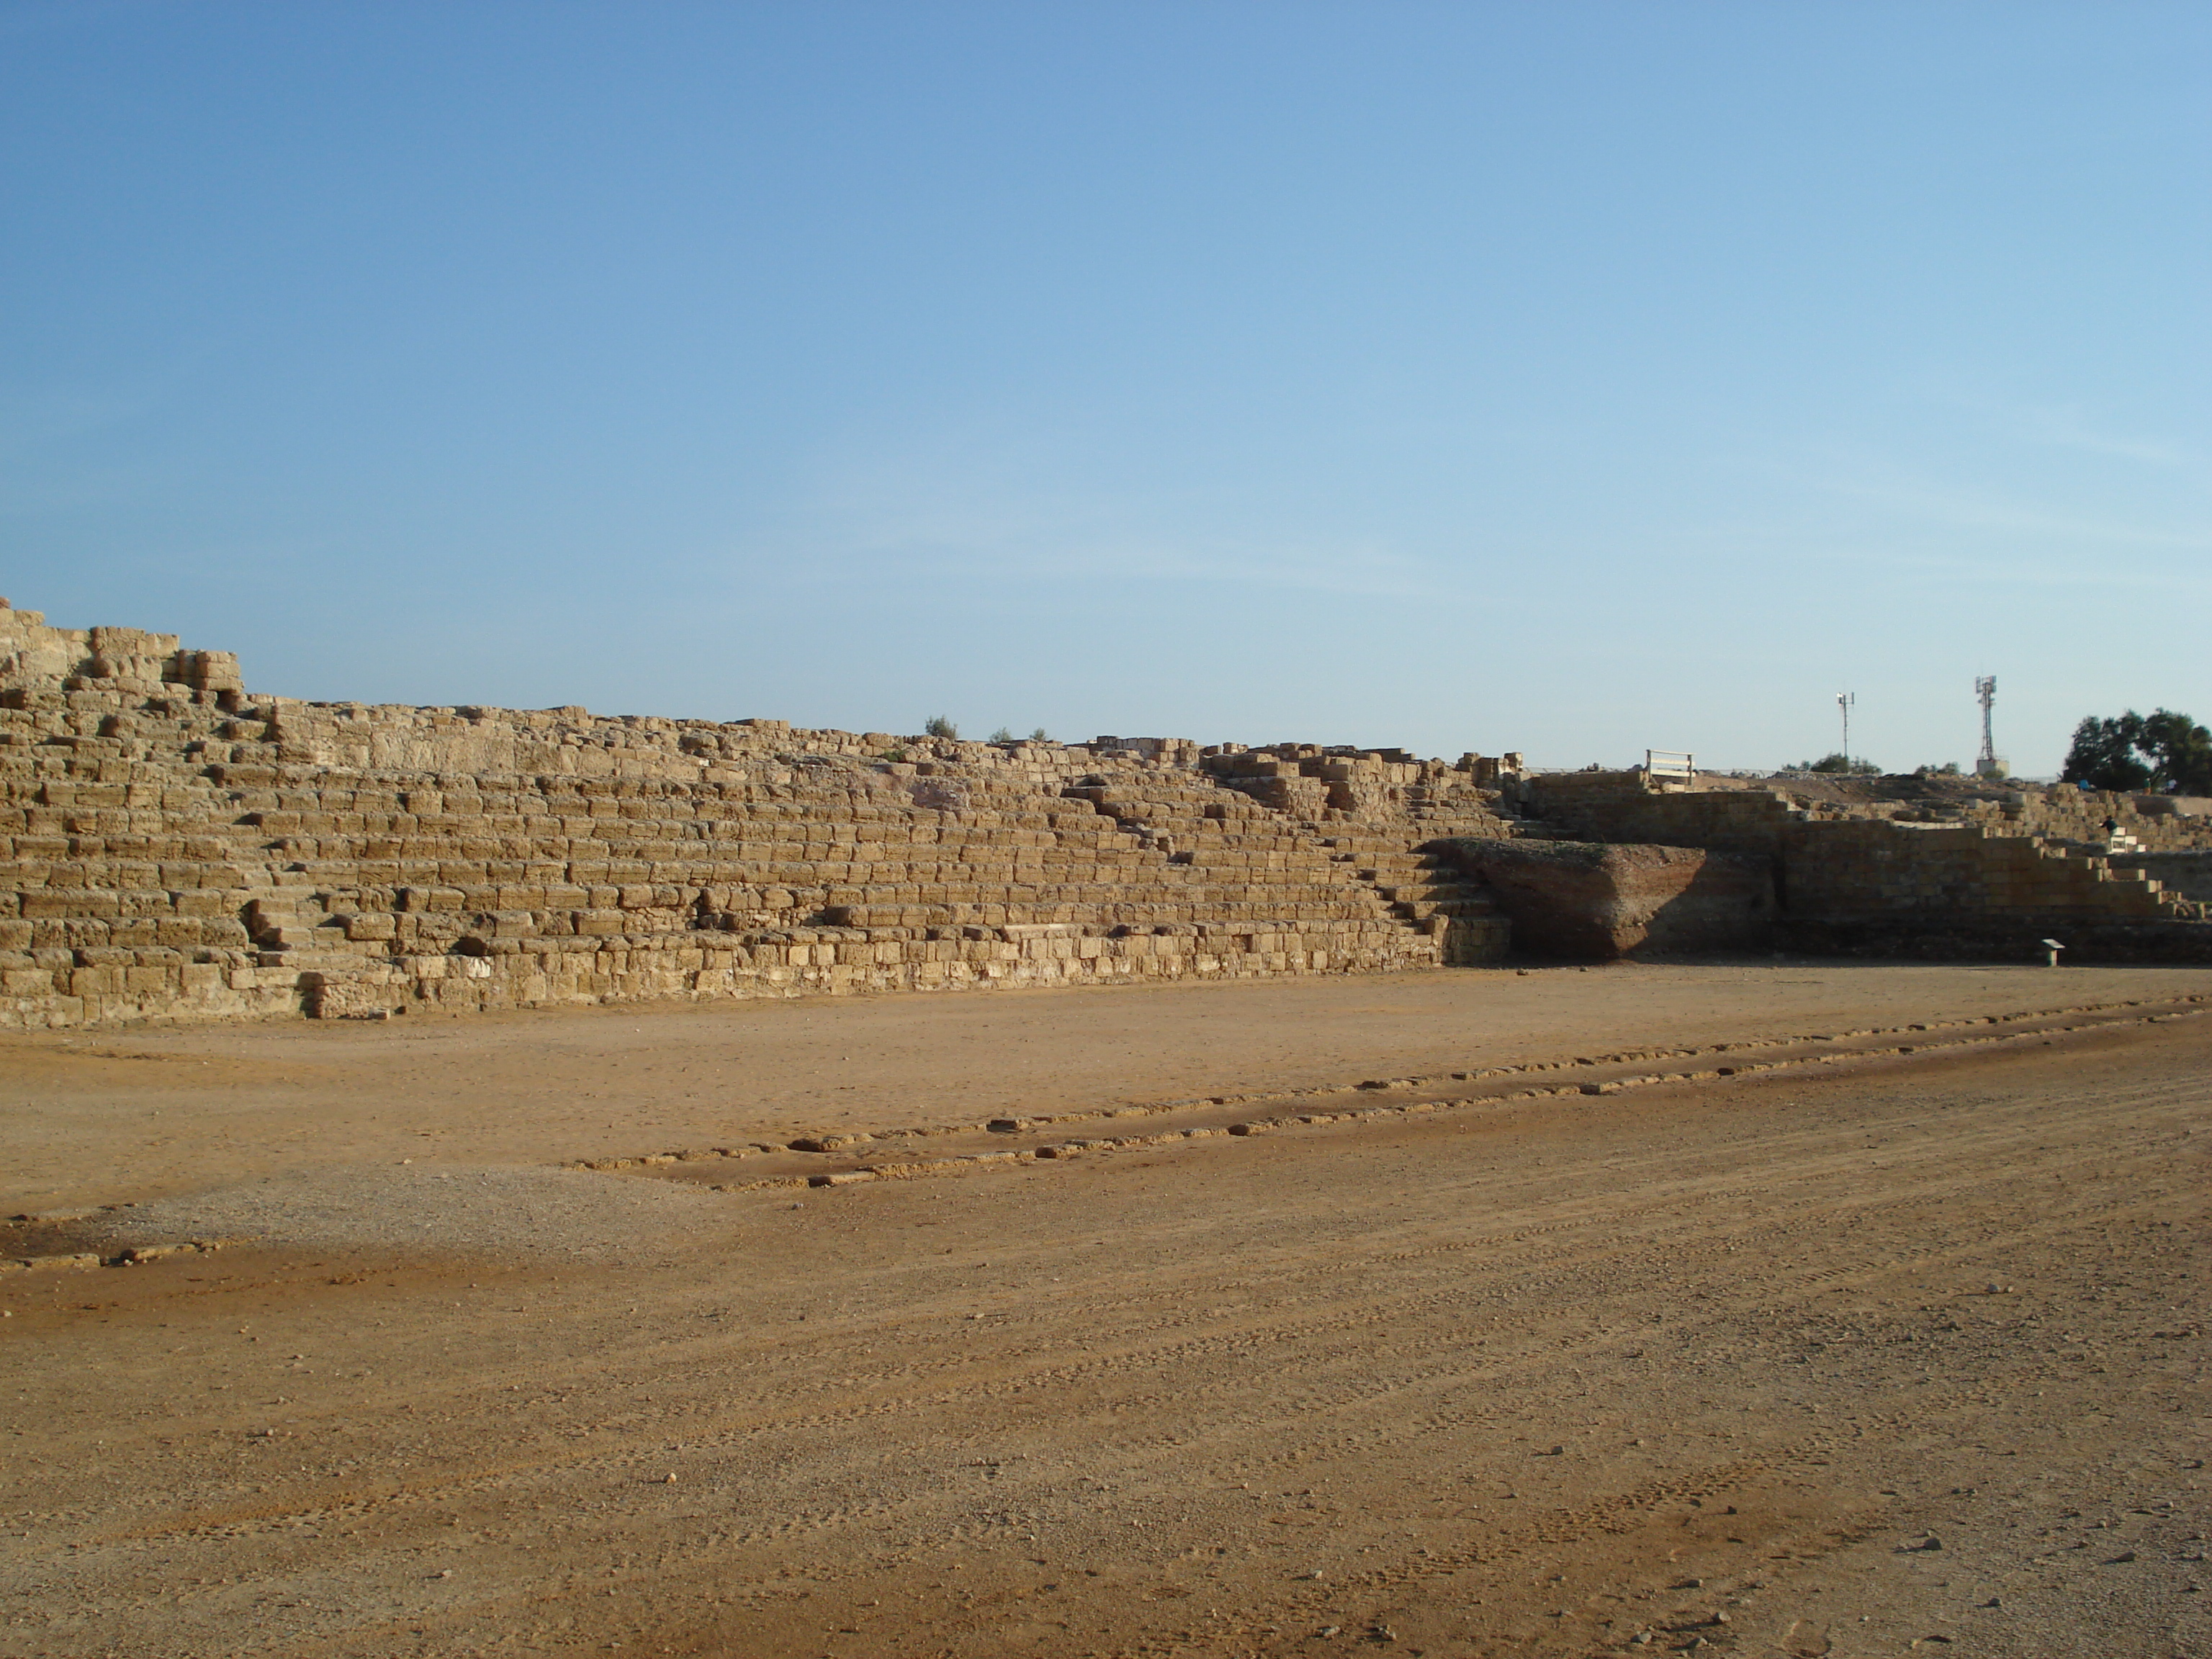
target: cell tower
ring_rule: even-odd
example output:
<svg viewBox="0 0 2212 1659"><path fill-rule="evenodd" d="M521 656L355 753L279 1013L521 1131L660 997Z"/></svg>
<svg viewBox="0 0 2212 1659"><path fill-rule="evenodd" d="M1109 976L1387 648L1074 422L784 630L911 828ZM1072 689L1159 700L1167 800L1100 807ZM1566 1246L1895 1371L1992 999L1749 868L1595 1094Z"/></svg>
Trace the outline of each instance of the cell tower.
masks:
<svg viewBox="0 0 2212 1659"><path fill-rule="evenodd" d="M2008 775L2008 765L1996 757L1993 747L1992 710L1996 683L1994 676L1979 676L1975 679L1975 693L1982 712L1982 736L1980 751L1974 767L1976 776L2002 777Z"/></svg>
<svg viewBox="0 0 2212 1659"><path fill-rule="evenodd" d="M1855 703L1855 693L1838 693L1836 699L1841 714L1842 726L1842 755L1848 771L1850 757L1850 711Z"/></svg>

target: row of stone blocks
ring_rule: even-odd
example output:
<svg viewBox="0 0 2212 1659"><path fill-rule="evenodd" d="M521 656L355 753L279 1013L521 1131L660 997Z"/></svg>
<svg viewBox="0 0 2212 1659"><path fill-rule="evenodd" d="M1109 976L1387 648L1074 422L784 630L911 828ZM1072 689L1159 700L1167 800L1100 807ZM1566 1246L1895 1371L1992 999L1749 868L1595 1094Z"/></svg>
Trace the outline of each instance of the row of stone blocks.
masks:
<svg viewBox="0 0 2212 1659"><path fill-rule="evenodd" d="M2114 871L2103 860L2070 857L2038 838L1996 836L1980 829L1903 830L1878 822L1799 826L1786 841L1791 908L1800 914L1863 916L1890 913L1925 912L1934 915L2154 921L2174 913L2174 901L2140 871Z"/></svg>
<svg viewBox="0 0 2212 1659"><path fill-rule="evenodd" d="M620 898L562 895L569 906L670 904L670 887L804 885L830 891L847 884L903 902L933 884L970 897L976 884L1061 889L1065 896L1096 897L1098 876L1133 876L1210 901L1211 877L1242 890L1261 887L1342 890L1343 884L1316 849L1291 835L1224 836L1161 866L1157 850L1133 846L1116 830L1029 832L968 826L823 822L838 810L835 802L805 805L815 821L757 835L743 813L716 826L724 836L647 842L603 837L540 845L472 842L434 835L345 850L356 854L422 853L426 857L320 857L331 849L288 839L267 844L287 855L305 851L324 879L354 885L477 890L489 884L622 888ZM214 872L224 886L236 881L225 866L191 863L222 856L223 842L210 836L149 836L135 843L88 836L84 823L39 823L40 809L26 809L0 870L0 882L20 894L44 893L31 907L50 914L111 914L131 904L102 895L155 885L186 889ZM479 902L508 910L550 902L541 896L507 890ZM239 824L257 835L270 830L274 814L246 812ZM1011 899L1060 896L1029 892L987 895ZM781 839L799 830L821 839ZM1085 813L1089 827L1105 822Z"/></svg>
<svg viewBox="0 0 2212 1659"><path fill-rule="evenodd" d="M1480 908L1393 864L1389 887L1319 845L1305 827L1200 773L1198 744L1149 739L998 745L794 730L781 723L592 718L581 709L374 708L247 696L222 658L182 651L168 635L58 631L0 603L0 969L16 1023L162 1012L267 1012L288 994L323 1012L433 1001L476 1004L1042 981L1073 977L1328 972L1480 959L1492 948ZM1346 764L1362 783L1467 794L1462 783L1392 753Z"/></svg>
<svg viewBox="0 0 2212 1659"><path fill-rule="evenodd" d="M1229 935L1205 940L1148 934L1121 939L1087 937L981 943L913 940L714 948L689 944L636 942L586 952L532 952L499 957L438 955L371 963L345 972L180 963L161 967L44 971L0 969L0 1026L64 1026L144 1017L227 1018L304 1012L321 1017L366 1017L422 1007L480 1009L580 1005L657 998L714 1000L1008 986L1291 975L1437 966L1441 954L1434 939L1401 932L1387 941L1336 950L1327 933Z"/></svg>
<svg viewBox="0 0 2212 1659"><path fill-rule="evenodd" d="M1867 818L1815 818L1794 810L1788 799L1766 790L1658 794L1573 777L1537 780L1535 797L1548 817L1590 839L1742 851L1771 858L1781 873L1786 919L1797 923L1923 917L1931 925L2001 924L2009 917L2026 924L2054 916L2125 923L2154 921L2184 915L2181 904L2156 884L2033 836L2003 833L1986 824L1923 828Z"/></svg>
<svg viewBox="0 0 2212 1659"><path fill-rule="evenodd" d="M264 1012L286 1009L283 992L304 993L307 1012L360 1012L338 988L356 984L377 1006L404 1006L413 1001L535 1004L644 994L775 994L806 990L920 988L1136 976L1175 978L1372 970L1493 959L1504 938L1447 937L1452 924L1441 918L1420 931L1379 920L1298 923L1277 919L1108 929L1077 925L946 929L809 929L736 938L678 931L584 938L465 939L434 954L404 954L408 941L375 941L307 952L93 949L0 953L0 1023L41 1025L151 1013ZM498 980L504 989L457 991L447 980Z"/></svg>
<svg viewBox="0 0 2212 1659"><path fill-rule="evenodd" d="M605 902L633 908L671 901L632 895L726 888L764 889L798 886L825 891L933 886L1094 889L1139 881L1164 893L1204 893L1216 885L1249 890L1310 887L1342 890L1346 882L1319 865L1299 867L1161 864L1158 857L932 860L928 861L696 859L467 859L450 847L437 859L284 860L315 869L325 885L469 891L528 890L540 894L620 894ZM240 885L240 860L228 848L210 859L87 856L76 856L0 860L0 893L98 894Z"/></svg>
<svg viewBox="0 0 2212 1659"><path fill-rule="evenodd" d="M638 908L740 905L780 889L805 888L830 902L912 902L927 893L963 901L1103 902L1134 884L1162 901L1212 902L1234 896L1279 902L1347 897L1355 890L1327 867L1159 866L1158 860L1054 857L920 861L592 860L447 859L434 860L315 861L317 882L325 889L381 890L395 909ZM181 915L217 915L222 893L250 884L249 866L230 848L222 860L81 857L0 860L0 913L27 916L128 915L153 908Z"/></svg>

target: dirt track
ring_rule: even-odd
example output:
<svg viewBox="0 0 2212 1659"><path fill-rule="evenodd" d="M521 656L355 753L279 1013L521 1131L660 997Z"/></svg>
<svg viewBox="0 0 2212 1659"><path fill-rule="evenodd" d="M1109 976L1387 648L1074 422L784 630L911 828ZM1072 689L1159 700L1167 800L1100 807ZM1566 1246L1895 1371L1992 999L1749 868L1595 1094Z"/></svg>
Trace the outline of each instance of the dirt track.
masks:
<svg viewBox="0 0 2212 1659"><path fill-rule="evenodd" d="M1218 1094L1332 1086L1380 1074L1431 1073L1656 1044L1705 1043L2212 992L2212 970L1917 967L1801 962L1782 964L1538 969L657 1007L400 1021L159 1029L0 1041L0 1213L186 1191L274 1172L413 1157L465 1166L535 1164L735 1139L1139 1104Z"/></svg>
<svg viewBox="0 0 2212 1659"><path fill-rule="evenodd" d="M441 1034L266 1029L11 1045L0 1129L31 1194L163 1200L47 1231L252 1222L268 1240L142 1266L0 1278L0 1400L8 1402L0 1655L356 1655L596 1651L707 1655L1589 1653L2192 1655L2212 1651L2205 1435L2203 1151L2212 1103L2212 1013L1602 1096L1514 1101L815 1192L731 1193L550 1165L729 1127L991 1111L1014 1099L1080 1107L1539 1058L1668 1041L1737 1042L1860 1024L2204 992L2208 975L1785 969L1412 979L1133 994L1086 994L458 1025ZM891 1075L812 1103L793 1085L831 1042ZM643 1062L716 1078L706 1109L652 1094ZM146 1133L143 1115L200 1103L223 1127Z"/></svg>

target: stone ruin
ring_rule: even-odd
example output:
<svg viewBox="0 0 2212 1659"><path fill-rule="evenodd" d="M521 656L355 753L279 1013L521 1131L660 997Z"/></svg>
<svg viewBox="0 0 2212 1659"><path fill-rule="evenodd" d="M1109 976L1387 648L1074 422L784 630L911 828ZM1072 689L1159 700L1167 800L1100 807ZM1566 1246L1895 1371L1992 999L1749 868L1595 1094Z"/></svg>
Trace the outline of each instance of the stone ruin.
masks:
<svg viewBox="0 0 2212 1659"><path fill-rule="evenodd" d="M310 702L247 692L235 657L132 629L62 629L0 605L0 1025L43 1027L149 1018L333 1017L692 999L1396 970L1498 963L1510 950L1589 957L1638 950L1765 949L1778 928L1844 923L1832 901L1925 907L1981 880L1979 905L2006 927L2057 903L2124 927L2181 921L2186 900L2013 826L1972 825L1942 843L1945 876L1915 877L1941 839L1869 820L1832 860L1801 837L1824 820L1776 794L1674 795L1638 775L1528 776L1516 755L1426 761L1400 750L1113 738L1000 744L587 713ZM2141 816L2164 849L2185 832Z"/></svg>
<svg viewBox="0 0 2212 1659"><path fill-rule="evenodd" d="M1804 952L2009 961L2037 960L2044 937L2061 938L2073 962L2212 962L2212 817L2189 808L2207 804L2085 791L2069 786L1980 791L1947 801L1906 778L1886 781L1891 797L1840 803L1736 779L1702 779L1693 789L1658 783L1638 772L1544 774L1514 781L1504 804L1541 820L1543 836L1583 847L1620 871L1610 891L1632 925L1691 929L1729 897L1771 881L1771 943ZM1505 896L1537 849L1525 841L1506 847L1459 844L1444 851ZM1671 879L1631 858L1635 850L1698 849L1704 862ZM1560 930L1556 881L1547 889L1555 907L1533 930ZM1678 879L1681 899L1665 896Z"/></svg>
<svg viewBox="0 0 2212 1659"><path fill-rule="evenodd" d="M483 1009L618 1001L1396 969L1499 960L1509 925L1482 887L1425 847L1442 836L1511 833L1494 809L1517 757L1424 762L1403 752L1284 744L1261 750L1153 738L994 744L793 728L783 722L595 717L579 707L534 711L317 703L246 692L234 655L182 649L176 637L124 629L60 629L0 603L1 1024L40 1026L151 1016L382 1015L418 1007Z"/></svg>

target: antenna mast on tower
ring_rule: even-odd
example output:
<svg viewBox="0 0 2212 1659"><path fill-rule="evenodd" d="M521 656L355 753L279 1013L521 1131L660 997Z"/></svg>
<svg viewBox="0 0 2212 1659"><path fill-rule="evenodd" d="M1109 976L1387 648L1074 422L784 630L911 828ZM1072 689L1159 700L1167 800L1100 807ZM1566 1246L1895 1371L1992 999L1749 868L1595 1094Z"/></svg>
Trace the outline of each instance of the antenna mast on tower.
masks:
<svg viewBox="0 0 2212 1659"><path fill-rule="evenodd" d="M1994 752L1991 713L1996 683L1994 676L1979 676L1975 678L1975 693L1982 712L1982 737L1980 751L1974 768L1977 776L2002 777L2008 775L2008 768Z"/></svg>

